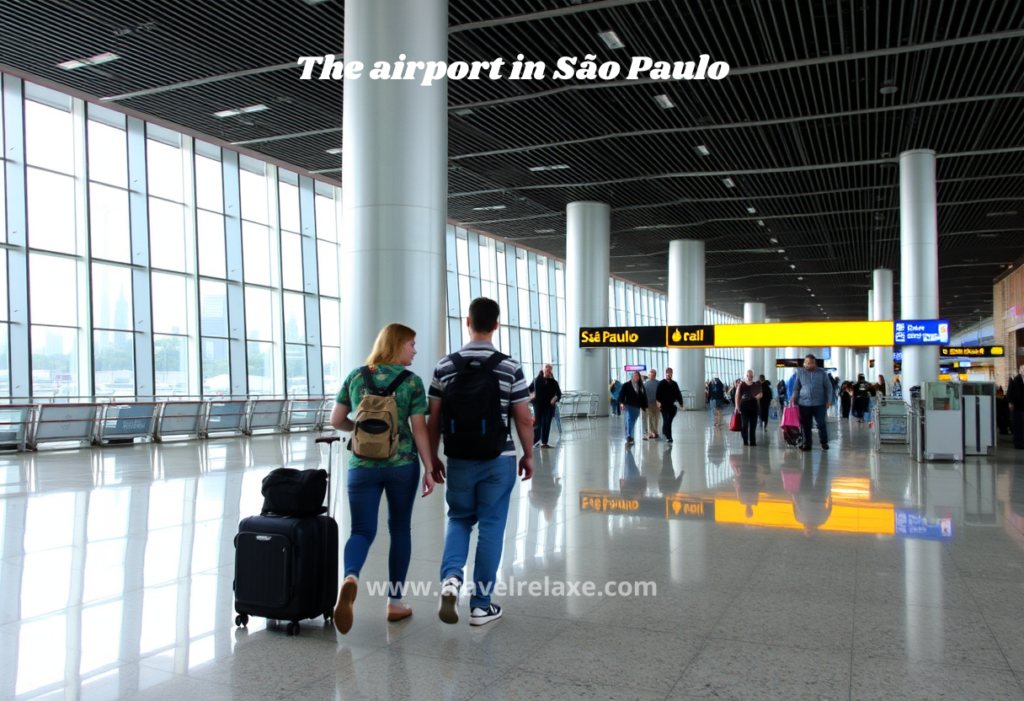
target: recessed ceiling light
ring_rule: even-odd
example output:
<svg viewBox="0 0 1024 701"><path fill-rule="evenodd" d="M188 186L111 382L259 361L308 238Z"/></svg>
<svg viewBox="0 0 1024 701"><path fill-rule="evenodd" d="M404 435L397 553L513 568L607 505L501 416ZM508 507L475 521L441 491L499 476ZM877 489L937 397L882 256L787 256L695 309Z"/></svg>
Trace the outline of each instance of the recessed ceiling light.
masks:
<svg viewBox="0 0 1024 701"><path fill-rule="evenodd" d="M1005 211L1003 212L991 212L984 215L987 217L1012 216L1017 214L1017 211Z"/></svg>
<svg viewBox="0 0 1024 701"><path fill-rule="evenodd" d="M223 118L267 110L269 108L264 104L257 104L245 107L224 110L214 113L214 117Z"/></svg>
<svg viewBox="0 0 1024 701"><path fill-rule="evenodd" d="M653 98L658 105L665 109L675 108L675 106L671 99L665 94L661 94L653 97Z"/></svg>
<svg viewBox="0 0 1024 701"><path fill-rule="evenodd" d="M978 237L987 238L994 238L998 236L998 234L992 233L981 233L977 234Z"/></svg>
<svg viewBox="0 0 1024 701"><path fill-rule="evenodd" d="M701 155L704 156L709 156L710 152L708 148L704 145L698 145L693 148Z"/></svg>
<svg viewBox="0 0 1024 701"><path fill-rule="evenodd" d="M496 205L492 206L477 207L473 208L473 211L483 211L502 210L507 207L504 205Z"/></svg>
<svg viewBox="0 0 1024 701"><path fill-rule="evenodd" d="M58 64L58 66L67 70L71 70L87 66L98 65L121 58L114 53L106 52L82 59L66 61Z"/></svg>
<svg viewBox="0 0 1024 701"><path fill-rule="evenodd" d="M752 214L756 212L755 208L751 207L748 207L747 209L748 213L750 213Z"/></svg>
<svg viewBox="0 0 1024 701"><path fill-rule="evenodd" d="M794 264L790 264L790 268L793 269L797 268L796 267Z"/></svg>
<svg viewBox="0 0 1024 701"><path fill-rule="evenodd" d="M798 276L798 281L802 281L804 278L802 276Z"/></svg>
<svg viewBox="0 0 1024 701"><path fill-rule="evenodd" d="M554 233L556 229L543 229L541 230L535 230L535 233Z"/></svg>
<svg viewBox="0 0 1024 701"><path fill-rule="evenodd" d="M810 294L810 297L815 297L815 294L811 293L813 294Z"/></svg>
<svg viewBox="0 0 1024 701"><path fill-rule="evenodd" d="M773 237L771 238L770 239L770 243L774 244L778 244L778 239L774 237Z"/></svg>
<svg viewBox="0 0 1024 701"><path fill-rule="evenodd" d="M885 84L880 89L880 93L884 95L888 95L896 93L898 90L898 86L891 84Z"/></svg>
<svg viewBox="0 0 1024 701"><path fill-rule="evenodd" d="M334 155L338 155L342 153L343 149L340 147L337 148L333 148L325 150L327 154Z"/></svg>
<svg viewBox="0 0 1024 701"><path fill-rule="evenodd" d="M735 183L732 179L727 177L728 178L723 179L723 183L728 187L730 188L735 187Z"/></svg>
<svg viewBox="0 0 1024 701"><path fill-rule="evenodd" d="M541 166L530 167L529 170L533 172L538 172L550 170L556 170L567 169L571 166L564 164L557 164L559 165Z"/></svg>
<svg viewBox="0 0 1024 701"><path fill-rule="evenodd" d="M473 109L469 108L465 108L454 111L457 116L465 116L469 115L473 113Z"/></svg>
<svg viewBox="0 0 1024 701"><path fill-rule="evenodd" d="M759 226L763 226L765 225L763 220L757 220L757 222Z"/></svg>
<svg viewBox="0 0 1024 701"><path fill-rule="evenodd" d="M608 30L606 31L598 32L598 35L609 49L618 49L625 48L625 44L614 30Z"/></svg>
<svg viewBox="0 0 1024 701"><path fill-rule="evenodd" d="M650 230L659 229L674 228L678 225L672 224L661 224L657 225L650 225L640 226L634 227L634 230Z"/></svg>
<svg viewBox="0 0 1024 701"><path fill-rule="evenodd" d="M785 253L785 249L778 249L778 251L776 251L780 254L784 254Z"/></svg>

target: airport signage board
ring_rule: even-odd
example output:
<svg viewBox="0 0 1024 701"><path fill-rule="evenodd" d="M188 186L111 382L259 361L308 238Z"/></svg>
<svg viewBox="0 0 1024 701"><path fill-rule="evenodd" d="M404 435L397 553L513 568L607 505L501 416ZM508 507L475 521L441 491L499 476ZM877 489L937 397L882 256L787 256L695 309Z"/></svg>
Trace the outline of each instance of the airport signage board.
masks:
<svg viewBox="0 0 1024 701"><path fill-rule="evenodd" d="M624 366L624 372L643 372L647 370L647 366L643 364L639 365L628 365Z"/></svg>
<svg viewBox="0 0 1024 701"><path fill-rule="evenodd" d="M798 368L803 366L803 359L776 359L776 368Z"/></svg>
<svg viewBox="0 0 1024 701"><path fill-rule="evenodd" d="M892 346L894 341L894 321L862 321L858 322L794 322L763 324L734 324L695 326L586 327L580 329L579 348L605 347L620 348L638 347L675 348L819 347L826 348L837 347Z"/></svg>
<svg viewBox="0 0 1024 701"><path fill-rule="evenodd" d="M940 348L940 355L943 357L962 357L966 358L983 357L1003 357L1005 353L1005 346L979 346L977 347L944 347Z"/></svg>
<svg viewBox="0 0 1024 701"><path fill-rule="evenodd" d="M949 343L949 320L901 320L893 322L894 330L894 343L904 345L945 345Z"/></svg>

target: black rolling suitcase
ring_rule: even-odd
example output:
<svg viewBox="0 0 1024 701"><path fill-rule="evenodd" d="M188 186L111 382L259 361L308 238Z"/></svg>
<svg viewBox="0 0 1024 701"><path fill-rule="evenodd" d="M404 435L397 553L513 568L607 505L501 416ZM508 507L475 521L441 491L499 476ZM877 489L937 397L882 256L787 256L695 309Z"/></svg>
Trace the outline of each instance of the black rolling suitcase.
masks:
<svg viewBox="0 0 1024 701"><path fill-rule="evenodd" d="M287 633L292 636L299 631L299 621L323 616L326 622L331 620L338 590L338 525L329 514L300 517L262 514L241 520L235 541L236 553L234 587L235 597L236 625L245 626L251 615L288 622ZM340 438L332 436L317 439L317 443L327 443L329 474L332 444ZM330 491L328 485L327 498L330 504Z"/></svg>

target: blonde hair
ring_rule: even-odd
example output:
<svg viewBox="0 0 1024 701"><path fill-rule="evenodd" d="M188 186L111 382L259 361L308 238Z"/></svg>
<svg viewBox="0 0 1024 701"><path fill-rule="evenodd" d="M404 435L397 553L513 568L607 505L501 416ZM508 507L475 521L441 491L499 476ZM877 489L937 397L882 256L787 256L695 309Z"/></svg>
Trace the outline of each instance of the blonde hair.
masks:
<svg viewBox="0 0 1024 701"><path fill-rule="evenodd" d="M416 337L416 331L404 325L396 323L391 323L384 327L377 336L371 352L366 360L366 364L375 370L378 365L398 364L400 358L401 350L408 341Z"/></svg>

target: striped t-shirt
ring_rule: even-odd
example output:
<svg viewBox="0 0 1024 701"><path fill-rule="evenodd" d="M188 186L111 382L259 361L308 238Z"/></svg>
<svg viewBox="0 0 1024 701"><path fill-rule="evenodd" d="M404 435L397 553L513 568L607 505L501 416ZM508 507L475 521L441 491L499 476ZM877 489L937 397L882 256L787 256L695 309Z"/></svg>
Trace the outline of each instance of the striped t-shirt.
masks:
<svg viewBox="0 0 1024 701"><path fill-rule="evenodd" d="M499 382L502 420L508 426L509 405L530 401L528 386L520 363L512 358L506 358L495 369ZM450 356L445 356L436 366L428 392L428 398L432 401L441 401L444 388L457 372ZM465 359L487 359L498 350L490 343L483 341L476 341L465 344L457 353ZM515 447L510 434L502 455L515 455Z"/></svg>

